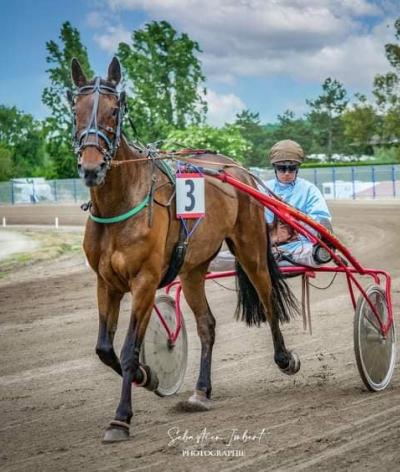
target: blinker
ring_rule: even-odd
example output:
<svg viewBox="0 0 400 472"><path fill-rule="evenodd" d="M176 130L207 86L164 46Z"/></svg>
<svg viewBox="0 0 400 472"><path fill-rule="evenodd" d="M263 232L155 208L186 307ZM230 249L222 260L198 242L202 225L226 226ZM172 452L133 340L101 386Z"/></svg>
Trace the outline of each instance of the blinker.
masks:
<svg viewBox="0 0 400 472"><path fill-rule="evenodd" d="M121 107L125 107L126 103L126 93L125 91L121 91L119 99L119 102Z"/></svg>

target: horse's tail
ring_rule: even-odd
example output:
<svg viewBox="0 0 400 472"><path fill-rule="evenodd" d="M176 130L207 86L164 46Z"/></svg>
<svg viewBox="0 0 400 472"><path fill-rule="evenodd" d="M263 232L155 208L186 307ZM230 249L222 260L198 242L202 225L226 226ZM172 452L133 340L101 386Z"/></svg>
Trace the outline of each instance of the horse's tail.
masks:
<svg viewBox="0 0 400 472"><path fill-rule="evenodd" d="M255 289L251 282L236 258L235 264L236 272L236 286L238 294L238 300L235 315L236 319L240 319L245 322L249 326L255 325L259 326L261 322L265 322L266 320L265 310Z"/></svg>
<svg viewBox="0 0 400 472"><path fill-rule="evenodd" d="M273 316L283 322L289 322L291 317L293 317L299 314L299 308L298 301L294 294L286 282L282 273L272 252L270 241L268 241L267 254L267 262L271 280L272 288L272 295L271 300L272 304Z"/></svg>
<svg viewBox="0 0 400 472"><path fill-rule="evenodd" d="M297 300L280 272L278 265L274 257L269 243L268 242L267 257L267 262L271 280L272 288L271 299L272 317L277 318L282 322L288 322L291 316L299 312ZM238 297L238 301L235 314L236 318L246 322L248 326L254 325L259 326L261 322L266 322L266 316L264 307L253 285L237 260L235 261L237 277L236 275Z"/></svg>

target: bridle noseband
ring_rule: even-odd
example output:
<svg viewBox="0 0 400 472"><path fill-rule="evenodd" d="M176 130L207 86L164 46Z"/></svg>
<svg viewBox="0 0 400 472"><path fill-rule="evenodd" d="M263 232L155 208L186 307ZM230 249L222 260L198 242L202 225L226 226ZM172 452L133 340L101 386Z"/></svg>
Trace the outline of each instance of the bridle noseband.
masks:
<svg viewBox="0 0 400 472"><path fill-rule="evenodd" d="M101 77L95 77L93 85L87 85L80 87L74 95L69 91L68 97L73 109L73 124L72 137L74 150L80 160L83 150L88 147L95 147L103 154L105 162L109 168L114 157L120 142L122 123L125 110L125 91L120 93L113 87L101 83ZM119 104L117 122L115 130L110 127L106 127L98 123L97 118L100 95L111 95L117 97ZM87 127L82 131L79 134L76 129L76 113L74 107L74 97L94 94L94 99L92 111ZM104 148L100 143L99 138L102 138L107 148ZM113 133L113 138L109 137L107 133Z"/></svg>

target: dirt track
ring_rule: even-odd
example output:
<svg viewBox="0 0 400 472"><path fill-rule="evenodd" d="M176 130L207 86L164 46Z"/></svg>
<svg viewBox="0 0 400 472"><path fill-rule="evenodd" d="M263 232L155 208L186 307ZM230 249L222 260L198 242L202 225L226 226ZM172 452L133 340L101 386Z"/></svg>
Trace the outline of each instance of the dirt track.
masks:
<svg viewBox="0 0 400 472"><path fill-rule="evenodd" d="M217 336L213 367L214 409L206 413L182 413L174 409L176 403L190 396L197 374L199 344L192 315L184 304L184 311L189 337L189 364L183 389L177 396L162 399L142 389L134 390L134 407L133 438L127 443L105 446L100 442L104 429L113 415L119 397L120 379L99 362L94 352L97 330L94 276L85 267L82 256L56 263L45 263L0 283L0 343L1 348L0 385L0 467L2 471L182 471L295 471L400 470L400 373L397 369L391 387L381 394L371 394L365 390L357 373L353 351L352 330L352 310L344 282L338 279L328 291L312 290L313 336L303 333L301 319L283 327L286 344L300 355L303 369L294 377L286 377L274 366L270 336L265 327L253 330L233 321L235 298L233 293L210 282L208 286L209 301L217 320ZM396 323L400 310L400 236L399 205L337 205L333 207L336 229L341 237L366 266L388 269L392 274ZM261 440L236 441L231 449L243 451L244 457L216 457L217 452L229 449L220 438L201 448L187 437L201 434L205 427L210 435L228 438L234 429L239 434L257 435L266 428ZM118 351L126 330L129 313L129 299L125 298L117 340ZM213 451L214 457L182 457L182 450L194 445L198 449ZM171 434L176 434L178 428L181 434L187 429L186 442L177 440L174 446L169 445ZM325 286L330 278L320 278L314 283ZM233 281L223 283L233 288Z"/></svg>

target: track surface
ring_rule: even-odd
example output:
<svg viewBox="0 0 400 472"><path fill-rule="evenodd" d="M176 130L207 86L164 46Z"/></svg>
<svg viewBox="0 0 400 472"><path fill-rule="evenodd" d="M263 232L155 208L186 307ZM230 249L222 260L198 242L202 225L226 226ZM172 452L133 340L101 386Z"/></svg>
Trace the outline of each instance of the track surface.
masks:
<svg viewBox="0 0 400 472"><path fill-rule="evenodd" d="M16 253L23 252L27 252L33 249L37 246L37 243L26 237L17 232L9 231L2 231L0 234L0 260L6 258L10 255Z"/></svg>
<svg viewBox="0 0 400 472"><path fill-rule="evenodd" d="M344 282L338 278L328 291L312 290L313 335L304 334L300 318L283 327L286 344L300 355L303 369L294 377L286 377L274 366L270 334L266 327L250 329L233 320L235 295L211 282L208 287L209 300L217 320L217 336L213 366L214 410L206 413L181 413L174 408L178 401L187 399L195 385L200 348L193 318L184 304L184 311L189 337L189 364L183 389L177 396L162 399L142 389L134 389L134 417L131 440L122 444L103 446L100 441L104 430L113 415L120 393L120 379L97 360L94 350L97 333L97 315L95 306L95 277L85 267L82 257L51 263L44 263L0 283L0 416L0 471L177 471L329 471L400 470L400 371L396 370L391 387L381 394L367 393L356 371L352 338L352 310ZM396 323L400 310L400 236L399 205L336 204L333 208L335 227L340 237L367 266L387 269L392 273ZM124 300L116 342L119 351L126 330L129 313L129 297ZM212 451L213 457L184 457L181 451L190 449ZM230 449L239 450L243 457L219 457L215 455ZM208 445L198 444L195 437L205 431L210 435ZM230 447L226 445L233 429L242 437ZM179 429L180 436L187 430L186 436L169 445ZM330 278L321 276L315 283L325 286ZM249 435L259 435L264 430L261 440L249 440ZM223 284L234 288L233 280Z"/></svg>

